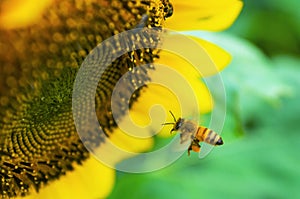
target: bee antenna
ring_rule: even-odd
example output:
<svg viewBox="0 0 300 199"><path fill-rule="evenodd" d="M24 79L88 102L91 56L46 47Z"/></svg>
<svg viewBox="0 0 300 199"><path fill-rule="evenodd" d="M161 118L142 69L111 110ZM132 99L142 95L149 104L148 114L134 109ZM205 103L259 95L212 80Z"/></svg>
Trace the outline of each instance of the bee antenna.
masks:
<svg viewBox="0 0 300 199"><path fill-rule="evenodd" d="M174 120L175 123L176 121L176 119L174 115L171 111L169 111L172 116Z"/></svg>
<svg viewBox="0 0 300 199"><path fill-rule="evenodd" d="M164 123L161 125L174 125L176 123Z"/></svg>

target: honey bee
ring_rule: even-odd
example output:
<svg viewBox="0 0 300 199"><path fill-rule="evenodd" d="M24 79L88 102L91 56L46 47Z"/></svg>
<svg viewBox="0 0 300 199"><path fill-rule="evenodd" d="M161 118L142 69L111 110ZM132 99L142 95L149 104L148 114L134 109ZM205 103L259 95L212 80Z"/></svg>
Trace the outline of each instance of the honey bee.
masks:
<svg viewBox="0 0 300 199"><path fill-rule="evenodd" d="M190 155L190 151L198 152L199 154L200 150L201 146L200 146L199 142L204 142L215 146L218 145L222 145L223 141L221 137L214 131L208 128L202 126L198 126L198 124L194 121L181 118L180 118L176 120L176 119L172 112L170 111L171 114L174 120L174 122L170 123L164 123L161 125L173 125L173 127L170 132L171 133L174 131L180 131L180 142L181 144L189 140L192 140L190 145L188 149L188 155Z"/></svg>

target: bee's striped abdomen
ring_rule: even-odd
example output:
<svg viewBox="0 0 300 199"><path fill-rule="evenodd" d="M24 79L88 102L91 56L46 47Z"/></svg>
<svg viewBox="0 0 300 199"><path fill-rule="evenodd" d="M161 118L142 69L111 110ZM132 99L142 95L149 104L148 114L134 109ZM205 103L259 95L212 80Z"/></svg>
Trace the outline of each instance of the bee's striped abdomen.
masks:
<svg viewBox="0 0 300 199"><path fill-rule="evenodd" d="M214 145L222 145L223 143L222 139L217 133L212 130L205 127L199 126L197 132L195 136L199 141L203 141L209 144Z"/></svg>

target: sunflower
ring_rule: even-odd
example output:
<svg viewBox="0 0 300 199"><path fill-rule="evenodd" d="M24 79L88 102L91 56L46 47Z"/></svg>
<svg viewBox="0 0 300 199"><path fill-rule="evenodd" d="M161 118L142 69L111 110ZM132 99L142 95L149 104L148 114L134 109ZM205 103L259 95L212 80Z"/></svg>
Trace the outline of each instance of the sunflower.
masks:
<svg viewBox="0 0 300 199"><path fill-rule="evenodd" d="M113 187L115 176L115 170L100 163L88 152L78 136L72 116L72 88L79 66L90 51L98 44L105 39L119 33L136 27L143 19L144 13L148 16L147 27L165 27L177 30L201 29L214 31L223 29L229 26L237 16L242 6L241 1L225 0L204 1L195 0L184 3L177 0L170 2L166 0L136 1L77 0L67 1L39 1L33 0L21 1L15 0L1 2L0 27L0 72L1 76L0 81L0 150L1 186L0 191L2 197L45 198L102 198L107 196ZM159 63L174 67L189 80L193 88L197 88L202 112L209 112L212 107L208 91L194 71L190 64L183 59L167 52L148 49L141 52L133 52L133 56L125 55L112 64L101 84L101 79L97 92L96 101L98 118L105 128L105 132L115 144L125 150L140 152L150 149L153 144L153 139L137 139L125 134L118 128L109 113L110 109L108 105L110 101L109 95L116 81L126 72L133 69L137 60L146 63ZM175 95L156 85L150 85L137 91L133 99L130 113L132 118L138 123L145 124L149 122L149 118L143 119L146 110L156 101L175 113L180 114L178 105L170 105L170 101L176 101ZM220 70L230 61L230 56L215 45L199 39L192 38L206 49ZM101 138L97 140L88 140L99 149L105 144ZM125 158L115 154L109 154L118 162Z"/></svg>

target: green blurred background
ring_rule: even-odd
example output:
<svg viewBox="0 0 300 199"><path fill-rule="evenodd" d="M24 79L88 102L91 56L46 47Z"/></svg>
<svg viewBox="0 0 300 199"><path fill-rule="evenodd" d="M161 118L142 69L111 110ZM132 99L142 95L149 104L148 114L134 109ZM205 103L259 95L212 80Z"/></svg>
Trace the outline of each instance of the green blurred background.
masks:
<svg viewBox="0 0 300 199"><path fill-rule="evenodd" d="M118 172L115 187L109 198L113 199L126 198L141 198L145 199L162 198L180 199L185 198L254 198L263 199L300 198L300 135L300 48L300 14L299 10L300 4L299 0L246 0L242 13L233 26L228 30L222 33L216 33L194 32L190 33L215 43L222 47L232 54L234 61L221 73L226 88L227 100L227 114L222 136L225 141L224 145L216 148L205 158L200 160L195 152L189 157L184 155L172 165L159 171L146 174L131 174ZM157 143L164 142L163 138L157 138Z"/></svg>

